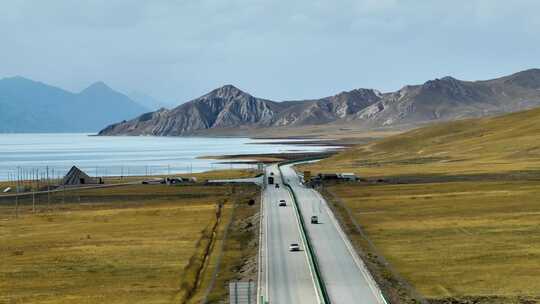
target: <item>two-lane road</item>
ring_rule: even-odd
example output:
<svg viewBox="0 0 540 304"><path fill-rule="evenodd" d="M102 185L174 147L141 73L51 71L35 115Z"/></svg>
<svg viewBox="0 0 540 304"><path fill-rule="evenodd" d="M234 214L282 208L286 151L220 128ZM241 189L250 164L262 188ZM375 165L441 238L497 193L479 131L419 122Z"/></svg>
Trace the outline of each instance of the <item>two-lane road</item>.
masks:
<svg viewBox="0 0 540 304"><path fill-rule="evenodd" d="M314 189L304 187L293 168L289 165L281 167L283 176L296 194L299 206L305 221L312 245L316 255L325 286L332 304L346 303L377 304L385 303L379 289L368 273L363 263L353 249L348 239L341 229L326 202ZM320 224L310 224L311 215L318 215ZM296 303L294 302L278 302L282 303Z"/></svg>
<svg viewBox="0 0 540 304"><path fill-rule="evenodd" d="M283 186L277 165L267 167L267 176L273 176L275 180L281 187L277 188L273 185L266 185L263 194L263 221L262 225L263 233L262 243L263 249L262 264L263 270L262 279L263 283L262 294L268 303L273 304L303 303L310 304L318 303L318 300L308 262L303 242L300 235L298 220L292 205L292 200L288 190ZM298 252L289 252L290 243L299 243L302 251ZM280 200L285 200L288 206L282 207L278 205Z"/></svg>

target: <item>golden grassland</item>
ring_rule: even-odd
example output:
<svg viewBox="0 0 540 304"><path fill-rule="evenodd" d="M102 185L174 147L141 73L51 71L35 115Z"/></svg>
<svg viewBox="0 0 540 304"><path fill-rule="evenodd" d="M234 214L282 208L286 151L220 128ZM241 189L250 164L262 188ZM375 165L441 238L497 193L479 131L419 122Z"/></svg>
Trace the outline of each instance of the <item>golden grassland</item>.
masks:
<svg viewBox="0 0 540 304"><path fill-rule="evenodd" d="M70 192L66 198L59 193L52 195L51 204L46 204L43 194L34 214L29 200L21 200L19 217L15 218L13 203L4 198L0 205L0 259L0 303L171 303L182 293L190 263L197 259L204 241L204 233L216 221L217 203L224 203L224 219L232 210L234 201L242 202L255 196L256 188L249 186L232 186L195 184L187 186L136 185L102 189L89 189ZM223 268L223 273L228 273L229 269ZM235 260L230 263L243 263Z"/></svg>
<svg viewBox="0 0 540 304"><path fill-rule="evenodd" d="M256 260L258 249L258 220L259 200L255 200L257 201L253 206L243 203L238 203L224 215L224 225L221 225L217 232L217 241L214 248L214 254L211 256L203 277L201 278L200 287L189 303L200 303L210 286L211 289L206 298L206 303L223 303L223 299L228 298L228 283L235 280L246 281L250 279L256 281L257 267ZM214 278L216 271L219 275Z"/></svg>
<svg viewBox="0 0 540 304"><path fill-rule="evenodd" d="M540 170L540 109L526 111L493 118L473 119L440 124L418 129L402 134L390 137L365 145L355 147L317 164L310 166L312 170L319 172L355 172L366 177L408 175L431 174L452 175L459 174L479 174L507 172L529 170Z"/></svg>
<svg viewBox="0 0 540 304"><path fill-rule="evenodd" d="M301 167L314 172L356 172L366 180L360 183L329 184L327 190L341 198L378 249L394 268L422 294L435 302L472 299L487 303L533 303L540 300L540 270L536 265L540 264L540 141L540 108L493 118L459 121L430 126L353 148L321 162Z"/></svg>
<svg viewBox="0 0 540 304"><path fill-rule="evenodd" d="M381 253L417 290L427 298L474 297L498 296L510 298L520 296L540 297L540 270L537 266L540 260L540 206L537 202L540 197L539 182L515 182L462 182L404 185L365 186L335 185L329 189L345 202Z"/></svg>
<svg viewBox="0 0 540 304"><path fill-rule="evenodd" d="M207 180L214 179L229 179L246 178L250 178L255 176L260 173L256 170L250 169L222 169L218 170L214 170L196 173L188 174L190 173L175 174L171 174L171 176L178 177L193 177L197 178L198 182L203 182ZM127 176L122 178L117 176L113 177L105 177L104 180L106 184L124 183L141 181L146 179L159 178L164 178L168 175L153 175L148 177L144 176Z"/></svg>

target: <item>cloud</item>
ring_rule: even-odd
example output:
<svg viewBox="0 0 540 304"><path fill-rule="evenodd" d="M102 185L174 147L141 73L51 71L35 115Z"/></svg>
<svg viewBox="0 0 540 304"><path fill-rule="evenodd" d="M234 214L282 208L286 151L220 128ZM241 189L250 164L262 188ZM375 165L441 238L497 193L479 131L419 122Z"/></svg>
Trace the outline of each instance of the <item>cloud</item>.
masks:
<svg viewBox="0 0 540 304"><path fill-rule="evenodd" d="M467 79L485 78L540 65L538 57L540 26L536 13L540 10L540 2L531 0L515 0L511 5L501 0L467 0L445 1L411 0L304 0L294 1L244 0L162 0L150 1L104 0L82 1L60 0L41 1L19 0L0 3L0 34L2 41L0 52L0 76L23 75L78 91L95 80L102 80L124 91L140 90L165 99L186 100L224 83L234 83L262 97L275 98L305 98L331 94L342 90L360 87L374 87L386 90L448 74Z"/></svg>

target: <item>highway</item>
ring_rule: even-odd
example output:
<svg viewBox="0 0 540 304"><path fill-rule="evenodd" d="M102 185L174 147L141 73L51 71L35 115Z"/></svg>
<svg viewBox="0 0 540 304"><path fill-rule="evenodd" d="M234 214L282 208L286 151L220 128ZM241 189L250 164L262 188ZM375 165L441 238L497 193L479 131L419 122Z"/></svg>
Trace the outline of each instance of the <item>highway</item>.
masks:
<svg viewBox="0 0 540 304"><path fill-rule="evenodd" d="M314 250L326 289L332 304L350 304L354 303L371 304L376 304L386 303L383 298L378 287L367 271L363 263L354 250L350 242L342 230L326 202L317 191L305 187L291 165L281 166L283 177L289 184L297 196L299 207L302 212L308 233ZM311 215L318 215L320 224L310 224ZM282 302L278 303L297 303L288 301Z"/></svg>
<svg viewBox="0 0 540 304"><path fill-rule="evenodd" d="M266 301L271 304L277 303L281 304L292 303L319 303L306 252L300 233L300 227L292 203L292 199L288 190L283 186L277 166L273 165L266 168L268 177L272 171L275 180L281 187L277 188L273 185L265 185L262 195L263 209L261 227L262 227L259 278L261 285L259 291ZM301 252L289 252L290 243L300 243ZM282 198L286 201L287 206L283 207L277 205Z"/></svg>

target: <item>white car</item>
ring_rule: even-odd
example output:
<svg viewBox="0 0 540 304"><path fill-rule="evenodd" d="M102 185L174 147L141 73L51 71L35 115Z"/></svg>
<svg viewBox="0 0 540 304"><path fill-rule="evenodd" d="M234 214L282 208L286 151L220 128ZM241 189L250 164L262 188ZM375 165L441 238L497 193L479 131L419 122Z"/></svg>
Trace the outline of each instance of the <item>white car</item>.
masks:
<svg viewBox="0 0 540 304"><path fill-rule="evenodd" d="M291 243L289 247L289 251L292 252L296 251L300 251L300 247L298 243Z"/></svg>

